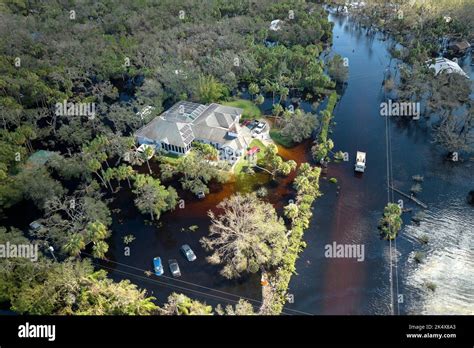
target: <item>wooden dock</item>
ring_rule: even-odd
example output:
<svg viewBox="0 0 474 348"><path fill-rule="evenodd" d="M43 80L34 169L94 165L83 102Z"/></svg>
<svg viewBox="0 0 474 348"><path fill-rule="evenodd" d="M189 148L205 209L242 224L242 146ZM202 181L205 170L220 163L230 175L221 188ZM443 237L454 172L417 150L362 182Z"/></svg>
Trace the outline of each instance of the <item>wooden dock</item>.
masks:
<svg viewBox="0 0 474 348"><path fill-rule="evenodd" d="M429 208L428 207L428 205L424 203L412 195L409 195L397 189L392 185L389 187L394 191L403 196L411 200L417 204L425 209Z"/></svg>

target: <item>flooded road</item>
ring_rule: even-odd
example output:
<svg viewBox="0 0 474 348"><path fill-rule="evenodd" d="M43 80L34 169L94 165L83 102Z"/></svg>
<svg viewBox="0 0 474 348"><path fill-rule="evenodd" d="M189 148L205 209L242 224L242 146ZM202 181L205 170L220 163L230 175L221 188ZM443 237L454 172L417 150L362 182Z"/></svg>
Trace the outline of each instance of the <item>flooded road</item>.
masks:
<svg viewBox="0 0 474 348"><path fill-rule="evenodd" d="M311 227L304 236L308 245L297 262L298 274L291 279L290 290L296 301L286 307L309 310L315 314L391 314L389 242L379 239L377 225L387 201L387 187L385 119L378 113L383 96L382 83L385 71L391 63L386 41L367 36L345 17L330 17L335 22L333 51L349 59L349 83L334 113L337 125L331 137L335 143L335 150L347 151L351 157L348 163L330 165L328 177L336 177L341 188L338 196L332 184L322 184L324 196L316 201ZM404 226L396 242L398 262L393 262L393 287L395 302L398 294L403 295L403 303L394 304L394 314L415 314L474 313L474 241L474 209L466 203L466 195L474 186L474 162L454 165L444 161L442 152L433 146L425 126L413 121L401 123L391 119L390 126L394 185L405 192L409 192L413 175L419 174L425 177L420 199L429 205L426 218L419 226L412 226L409 213L403 214ZM365 248L366 259L362 262L351 259L332 259L324 257L324 246L334 242L341 244L362 244ZM353 160L357 150L367 152L367 170L362 176L354 175ZM413 258L416 251L426 253L424 262L418 265ZM436 292L426 289L428 281L436 284ZM422 245L419 240L425 234L429 239L428 245ZM420 208L409 202L404 203L415 212ZM462 65L466 71L471 71L467 59ZM402 198L395 194L395 201Z"/></svg>

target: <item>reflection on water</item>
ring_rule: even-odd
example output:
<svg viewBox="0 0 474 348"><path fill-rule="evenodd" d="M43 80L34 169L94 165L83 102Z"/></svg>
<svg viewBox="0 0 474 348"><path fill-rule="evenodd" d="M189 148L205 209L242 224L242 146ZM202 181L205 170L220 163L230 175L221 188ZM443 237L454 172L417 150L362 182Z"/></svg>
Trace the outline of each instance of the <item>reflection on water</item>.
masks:
<svg viewBox="0 0 474 348"><path fill-rule="evenodd" d="M377 224L387 200L386 181L385 124L379 113L380 102L383 101L382 84L384 73L397 64L391 59L387 49L390 42L378 35L372 38L348 18L329 16L335 22L333 51L349 59L349 82L334 113L337 124L331 137L335 142L337 150L347 151L351 154L358 150L367 151L367 170L362 177L353 176L352 163L330 164L328 177L336 177L341 188L339 195L334 186L325 182L320 185L325 195L316 201L310 229L305 234L306 247L297 263L298 274L291 279L290 292L294 293L295 303L287 307L309 311L315 314L390 314L390 294L389 243L378 238ZM394 293L403 294L404 302L395 307L395 313L410 314L473 313L474 273L473 266L474 210L464 201L468 191L473 189L473 162L456 165L443 161L443 153L432 144L428 129L421 123L391 119L393 169L395 186L407 192L412 184L411 177L416 174L424 175L423 191L418 197L430 206L425 219L420 226L412 226L410 213L403 214L404 226L396 242L396 258L393 287ZM339 243L365 243L366 261L361 263L346 259L328 259L324 257L324 245L335 241ZM415 252L425 252L427 256L422 264L417 264L413 259ZM424 245L417 239L424 234L429 236L429 243ZM430 281L437 286L434 294L425 287ZM405 201L415 214L420 208Z"/></svg>
<svg viewBox="0 0 474 348"><path fill-rule="evenodd" d="M426 257L421 264L417 264L409 257L405 266L409 271L407 277L407 284L415 291L421 291L423 296L420 303L413 304L409 310L414 313L431 314L474 314L474 235L473 231L474 221L474 213L466 210L464 201L452 200L442 202L441 206L429 212L425 222L418 227L408 226L405 230L407 238L416 239L423 235L429 236L429 246ZM436 286L435 293L425 287L427 282L433 282Z"/></svg>

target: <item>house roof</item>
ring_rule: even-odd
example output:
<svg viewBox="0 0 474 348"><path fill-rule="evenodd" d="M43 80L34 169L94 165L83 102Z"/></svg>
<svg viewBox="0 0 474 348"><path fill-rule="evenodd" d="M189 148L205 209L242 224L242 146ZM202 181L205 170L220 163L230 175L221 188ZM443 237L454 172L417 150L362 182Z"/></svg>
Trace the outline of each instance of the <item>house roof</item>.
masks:
<svg viewBox="0 0 474 348"><path fill-rule="evenodd" d="M207 107L203 113L194 121L194 124L201 124L205 123L208 127L220 127L228 129L235 121L240 114L241 116L243 109L228 106L224 106L219 104L213 103Z"/></svg>
<svg viewBox="0 0 474 348"><path fill-rule="evenodd" d="M187 123L173 121L160 116L158 116L145 126L140 129L136 132L136 136L146 138L157 141L182 147L188 146L195 138L191 126Z"/></svg>
<svg viewBox="0 0 474 348"><path fill-rule="evenodd" d="M236 121L243 111L242 109L213 103L208 106L200 104L184 101L180 101L174 105L169 109L136 132L136 136L166 143L182 147L186 147L196 138L222 144L229 142L233 138L228 136L229 129Z"/></svg>
<svg viewBox="0 0 474 348"><path fill-rule="evenodd" d="M196 103L185 101L180 101L172 106L171 108L164 112L161 116L171 121L177 122L185 122L189 123L193 122L196 118L200 116L207 107L204 105Z"/></svg>
<svg viewBox="0 0 474 348"><path fill-rule="evenodd" d="M430 60L425 63L429 64L429 68L435 70L435 75L438 75L440 73L456 73L461 75L467 78L469 78L469 77L459 65L455 62L443 57L438 57L440 58L436 58L434 62Z"/></svg>
<svg viewBox="0 0 474 348"><path fill-rule="evenodd" d="M284 22L283 21L279 19L276 19L271 21L269 29L273 31L277 31L281 29L281 28L280 24Z"/></svg>

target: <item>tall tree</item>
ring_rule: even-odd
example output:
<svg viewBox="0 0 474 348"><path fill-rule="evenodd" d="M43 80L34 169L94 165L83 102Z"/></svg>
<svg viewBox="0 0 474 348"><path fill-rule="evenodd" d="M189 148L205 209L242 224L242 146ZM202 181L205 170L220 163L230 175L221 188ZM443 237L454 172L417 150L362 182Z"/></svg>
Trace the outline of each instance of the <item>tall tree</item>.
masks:
<svg viewBox="0 0 474 348"><path fill-rule="evenodd" d="M205 76L206 75L201 75L198 80L197 87L197 99L201 102L206 104L220 101L228 92L226 88L223 84L219 82L211 75Z"/></svg>
<svg viewBox="0 0 474 348"><path fill-rule="evenodd" d="M291 160L287 161L284 161L281 156L278 155L278 150L277 146L273 144L269 144L265 148L262 161L264 168L271 174L274 179L277 174L285 175L289 175L290 172L295 169L297 165L295 161Z"/></svg>
<svg viewBox="0 0 474 348"><path fill-rule="evenodd" d="M255 194L236 194L220 202L216 207L223 212L217 216L213 211L208 212L211 222L209 237L202 237L201 243L205 249L212 252L211 256L207 257L208 262L224 266L220 273L227 278L239 278L244 272L257 273L261 267L268 269L277 265L283 258L285 249L288 243L285 226L282 219L278 217L272 205L259 200Z"/></svg>
<svg viewBox="0 0 474 348"><path fill-rule="evenodd" d="M138 209L143 213L150 214L151 220L159 219L162 213L163 212L174 209L177 203L178 196L175 189L171 186L167 188L161 184L160 180L154 178L150 176L141 174L137 174L135 178L134 191L133 191L136 195L134 202Z"/></svg>

